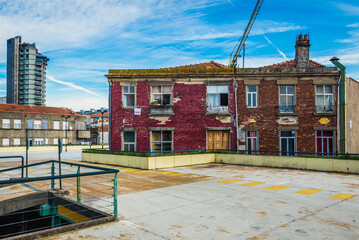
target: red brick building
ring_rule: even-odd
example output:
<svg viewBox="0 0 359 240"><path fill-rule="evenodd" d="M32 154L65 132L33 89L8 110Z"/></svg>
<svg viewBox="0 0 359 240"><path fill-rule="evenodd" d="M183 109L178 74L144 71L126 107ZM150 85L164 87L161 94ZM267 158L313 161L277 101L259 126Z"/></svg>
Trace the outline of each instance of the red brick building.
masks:
<svg viewBox="0 0 359 240"><path fill-rule="evenodd" d="M171 151L211 149L247 150L251 154L253 150L266 151L283 151L292 154L291 152L314 152L329 153L336 152L338 147L337 96L337 89L340 73L337 67L326 67L309 59L309 39L300 35L296 43L296 59L287 62L259 68L235 69L213 62L161 69L109 70L107 77L110 83L110 146L112 150L133 151ZM356 118L348 115L346 119L351 127L347 132L348 145L344 147L346 151L357 152L355 132L359 130ZM359 89L357 82L347 79L354 89L351 94L358 95Z"/></svg>

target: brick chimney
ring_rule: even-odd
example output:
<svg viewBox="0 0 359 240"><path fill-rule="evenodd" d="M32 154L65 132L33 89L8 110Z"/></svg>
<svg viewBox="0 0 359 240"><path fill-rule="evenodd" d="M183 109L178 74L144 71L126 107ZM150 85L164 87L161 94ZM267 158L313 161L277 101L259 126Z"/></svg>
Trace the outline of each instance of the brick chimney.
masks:
<svg viewBox="0 0 359 240"><path fill-rule="evenodd" d="M310 42L308 34L303 36L301 33L297 38L295 48L296 49L295 54L295 58L296 68L308 68L310 67L309 60L309 52Z"/></svg>

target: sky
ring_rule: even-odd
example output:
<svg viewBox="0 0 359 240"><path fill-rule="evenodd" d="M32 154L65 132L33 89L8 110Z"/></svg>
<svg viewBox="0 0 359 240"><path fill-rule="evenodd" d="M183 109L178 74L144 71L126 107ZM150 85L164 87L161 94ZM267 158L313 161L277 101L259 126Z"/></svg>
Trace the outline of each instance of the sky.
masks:
<svg viewBox="0 0 359 240"><path fill-rule="evenodd" d="M257 1L253 0L178 0L63 0L0 0L0 96L6 96L6 40L21 34L23 42L36 43L39 52L50 58L47 69L46 92L47 106L67 107L77 111L83 109L108 107L108 82L104 75L111 69L135 69L168 67L198 63L213 60L227 65L231 54L242 35ZM335 55L347 68L347 75L359 81L359 0L302 0L298 1L278 0L265 0L246 42L246 50L245 67L259 67L293 59L295 52L294 46L298 33L309 34L311 43L310 58L326 66L332 66L329 60Z"/></svg>

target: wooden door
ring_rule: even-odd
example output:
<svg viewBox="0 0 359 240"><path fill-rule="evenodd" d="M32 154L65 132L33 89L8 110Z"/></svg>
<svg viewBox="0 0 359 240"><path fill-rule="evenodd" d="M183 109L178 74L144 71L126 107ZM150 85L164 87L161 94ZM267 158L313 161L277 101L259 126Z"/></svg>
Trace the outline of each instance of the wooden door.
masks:
<svg viewBox="0 0 359 240"><path fill-rule="evenodd" d="M207 149L219 149L228 150L229 148L229 132L227 131L207 131Z"/></svg>

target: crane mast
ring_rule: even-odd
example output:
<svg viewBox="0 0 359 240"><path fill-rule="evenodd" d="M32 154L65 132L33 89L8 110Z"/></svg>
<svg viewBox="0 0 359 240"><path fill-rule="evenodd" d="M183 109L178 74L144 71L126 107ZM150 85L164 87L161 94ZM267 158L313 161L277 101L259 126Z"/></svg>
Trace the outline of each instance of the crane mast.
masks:
<svg viewBox="0 0 359 240"><path fill-rule="evenodd" d="M241 39L235 54L233 58L231 54L230 59L229 67L236 67L237 60L244 45L246 40L258 14L264 0L258 0L254 10L252 14L249 22Z"/></svg>

